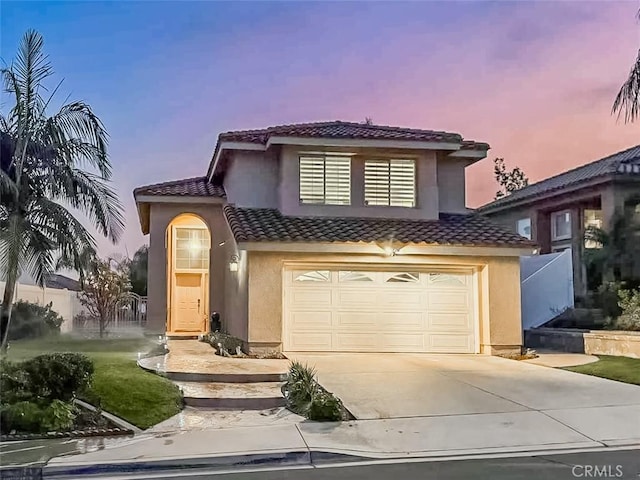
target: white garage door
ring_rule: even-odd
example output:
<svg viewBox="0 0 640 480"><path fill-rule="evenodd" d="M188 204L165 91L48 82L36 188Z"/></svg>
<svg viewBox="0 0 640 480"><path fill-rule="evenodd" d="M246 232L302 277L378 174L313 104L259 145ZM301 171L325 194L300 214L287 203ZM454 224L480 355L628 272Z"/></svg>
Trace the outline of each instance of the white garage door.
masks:
<svg viewBox="0 0 640 480"><path fill-rule="evenodd" d="M285 351L409 352L474 353L476 349L476 334L471 273L444 272L341 270L325 268L305 269L285 269L284 316L284 347Z"/></svg>

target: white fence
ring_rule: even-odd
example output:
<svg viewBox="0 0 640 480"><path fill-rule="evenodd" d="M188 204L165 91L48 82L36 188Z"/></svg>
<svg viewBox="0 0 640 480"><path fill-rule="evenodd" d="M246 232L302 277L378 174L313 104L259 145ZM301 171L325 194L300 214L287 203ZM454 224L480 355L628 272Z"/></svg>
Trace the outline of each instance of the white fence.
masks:
<svg viewBox="0 0 640 480"><path fill-rule="evenodd" d="M43 306L52 303L52 309L62 316L64 321L61 327L61 332L66 333L70 332L73 328L73 317L83 310L78 298L77 292L64 289L42 288L37 286L18 283L16 287L15 295L14 299L38 304ZM0 292L4 291L5 282L0 281Z"/></svg>
<svg viewBox="0 0 640 480"><path fill-rule="evenodd" d="M549 321L565 310L574 307L573 275L572 256L571 250L567 249L562 252L544 255L529 256L521 257L521 294L522 328L527 329L538 327Z"/></svg>

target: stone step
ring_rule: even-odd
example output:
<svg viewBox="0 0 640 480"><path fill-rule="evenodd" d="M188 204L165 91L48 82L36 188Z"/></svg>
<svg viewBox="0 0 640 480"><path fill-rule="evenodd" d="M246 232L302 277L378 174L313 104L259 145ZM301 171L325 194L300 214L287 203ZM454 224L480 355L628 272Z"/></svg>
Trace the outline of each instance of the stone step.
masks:
<svg viewBox="0 0 640 480"><path fill-rule="evenodd" d="M286 405L280 389L282 383L274 382L242 383L187 382L174 382L182 391L186 406L217 409L235 409L258 410L280 407Z"/></svg>

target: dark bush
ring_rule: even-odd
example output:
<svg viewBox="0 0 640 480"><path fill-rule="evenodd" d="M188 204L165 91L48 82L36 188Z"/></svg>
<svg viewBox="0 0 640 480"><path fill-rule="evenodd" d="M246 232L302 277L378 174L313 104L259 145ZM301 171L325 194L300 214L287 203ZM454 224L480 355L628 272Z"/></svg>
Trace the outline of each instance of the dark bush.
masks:
<svg viewBox="0 0 640 480"><path fill-rule="evenodd" d="M35 338L57 333L59 333L63 318L56 312L52 308L52 303L45 306L23 301L18 301L13 304L10 324L8 334L9 340L17 340L27 338Z"/></svg>
<svg viewBox="0 0 640 480"><path fill-rule="evenodd" d="M5 434L14 431L29 433L40 433L44 431L43 421L44 409L36 403L27 401L23 401L11 404L3 404L0 410L0 424L2 433Z"/></svg>
<svg viewBox="0 0 640 480"><path fill-rule="evenodd" d="M77 392L89 386L94 370L93 362L86 356L78 353L53 353L38 356L23 362L21 366L28 377L28 390L32 392L34 397L51 400L56 399L66 401L72 399Z"/></svg>
<svg viewBox="0 0 640 480"><path fill-rule="evenodd" d="M14 403L31 399L33 395L30 389L30 382L29 378L21 364L10 362L3 358L0 362L0 397L1 403Z"/></svg>
<svg viewBox="0 0 640 480"><path fill-rule="evenodd" d="M203 341L210 344L215 348L218 355L236 355L237 350L239 347L241 352L246 353L244 347L244 343L241 339L225 333L219 332L214 332L204 335Z"/></svg>
<svg viewBox="0 0 640 480"><path fill-rule="evenodd" d="M622 312L622 310L618 304L619 299L618 295L618 291L625 288L624 284L617 282L608 282L601 285L594 296L594 303L596 308L602 309L603 314L606 318L613 319L617 318Z"/></svg>
<svg viewBox="0 0 640 480"><path fill-rule="evenodd" d="M307 416L308 419L316 421L339 421L343 419L342 408L340 400L332 394L325 391L320 391L314 395L308 409Z"/></svg>

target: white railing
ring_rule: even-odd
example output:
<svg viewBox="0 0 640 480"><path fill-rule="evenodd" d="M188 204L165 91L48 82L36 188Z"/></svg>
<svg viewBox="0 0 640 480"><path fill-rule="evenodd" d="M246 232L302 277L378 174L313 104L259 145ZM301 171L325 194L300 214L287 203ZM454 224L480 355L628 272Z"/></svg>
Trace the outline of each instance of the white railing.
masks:
<svg viewBox="0 0 640 480"><path fill-rule="evenodd" d="M522 323L523 329L535 328L549 321L565 310L574 307L573 272L572 255L571 248L558 253L543 255L521 257L521 301Z"/></svg>

